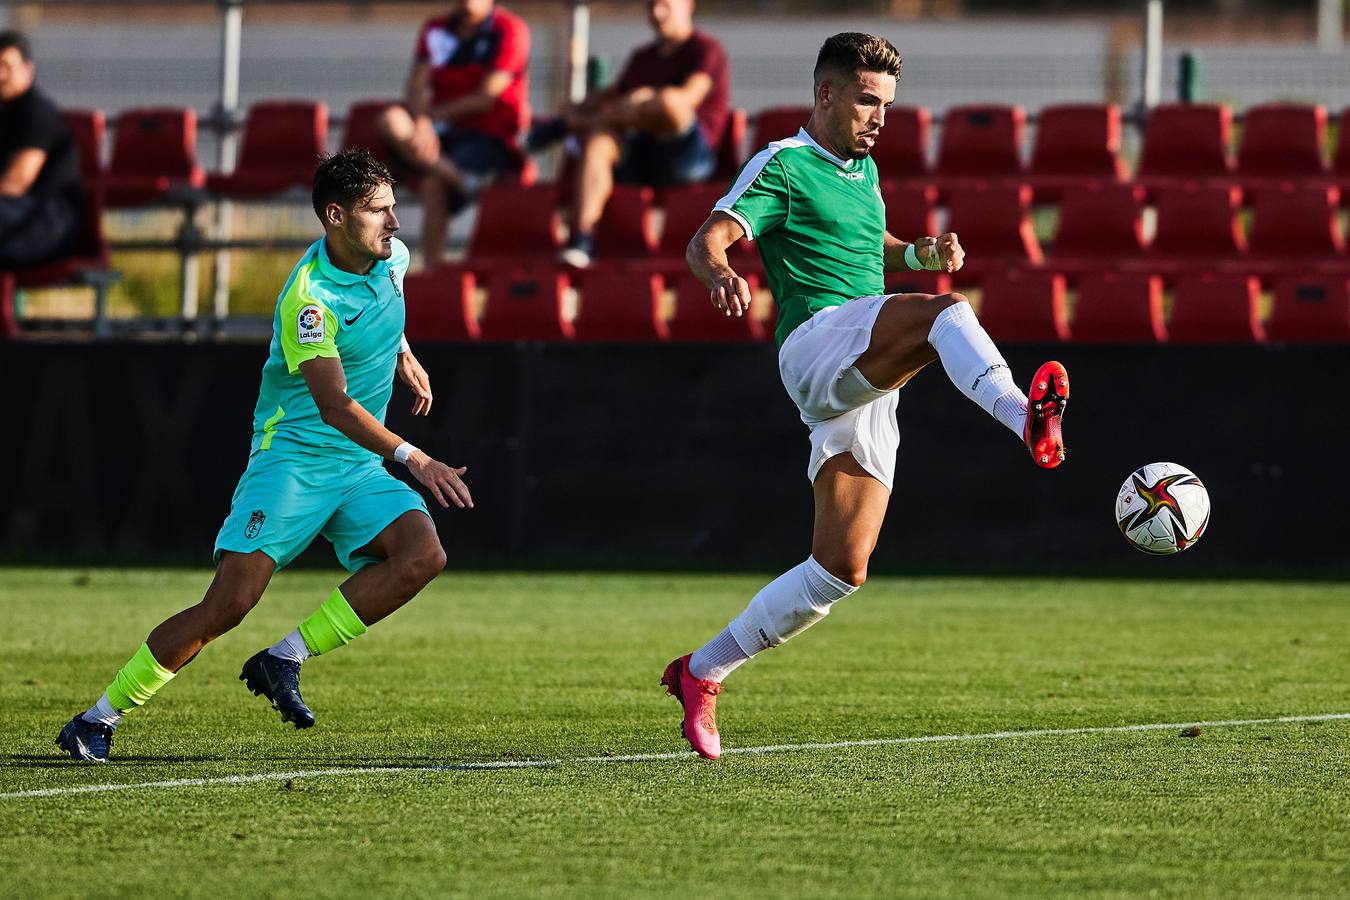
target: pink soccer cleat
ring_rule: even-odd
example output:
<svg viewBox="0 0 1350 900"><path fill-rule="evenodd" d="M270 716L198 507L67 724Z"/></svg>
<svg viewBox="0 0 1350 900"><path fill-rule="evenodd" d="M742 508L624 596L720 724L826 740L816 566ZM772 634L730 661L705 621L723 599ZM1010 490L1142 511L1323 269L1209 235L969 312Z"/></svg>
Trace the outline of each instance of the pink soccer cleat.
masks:
<svg viewBox="0 0 1350 900"><path fill-rule="evenodd" d="M1030 451L1036 465L1048 469L1056 468L1065 460L1066 454L1061 429L1061 420L1066 408L1069 395L1069 383L1065 367L1055 360L1045 363L1037 370L1028 393L1028 409L1024 427L1024 440Z"/></svg>
<svg viewBox="0 0 1350 900"><path fill-rule="evenodd" d="M665 671L661 681L669 693L679 699L684 709L682 733L699 755L707 759L717 759L721 756L720 738L716 724L716 698L722 689L718 682L696 679L688 672L689 654L670 662Z"/></svg>

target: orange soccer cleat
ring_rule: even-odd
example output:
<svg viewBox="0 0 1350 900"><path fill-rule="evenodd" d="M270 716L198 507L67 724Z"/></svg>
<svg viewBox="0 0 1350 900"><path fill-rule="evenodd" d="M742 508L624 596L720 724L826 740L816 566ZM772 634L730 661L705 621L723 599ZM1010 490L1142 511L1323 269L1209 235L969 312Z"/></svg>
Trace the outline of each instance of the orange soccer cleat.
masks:
<svg viewBox="0 0 1350 900"><path fill-rule="evenodd" d="M722 689L718 682L696 679L688 672L689 654L670 662L665 671L660 683L667 688L668 693L680 700L684 710L682 733L699 755L708 759L717 759L721 756L720 738L716 724L716 698Z"/></svg>
<svg viewBox="0 0 1350 900"><path fill-rule="evenodd" d="M1065 411L1069 394L1069 385L1067 373L1063 365L1054 360L1040 366L1033 379L1028 395L1028 409L1024 427L1024 439L1037 466L1048 469L1056 468L1065 460L1066 454L1061 429L1061 420Z"/></svg>

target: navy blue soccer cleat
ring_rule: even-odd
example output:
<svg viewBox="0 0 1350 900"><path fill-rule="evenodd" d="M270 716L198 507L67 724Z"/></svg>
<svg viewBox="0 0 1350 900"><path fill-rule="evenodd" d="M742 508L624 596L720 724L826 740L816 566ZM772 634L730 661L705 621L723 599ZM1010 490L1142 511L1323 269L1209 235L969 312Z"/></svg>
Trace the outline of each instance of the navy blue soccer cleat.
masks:
<svg viewBox="0 0 1350 900"><path fill-rule="evenodd" d="M251 657L244 665L240 677L253 694L264 696L281 715L283 721L292 722L297 729L309 728L315 724L315 716L305 704L299 692L299 680L300 664L271 654L265 649Z"/></svg>
<svg viewBox="0 0 1350 900"><path fill-rule="evenodd" d="M81 715L76 715L61 731L54 743L68 754L73 760L105 763L108 762L110 750L113 743L114 728L104 723L92 723L83 719Z"/></svg>

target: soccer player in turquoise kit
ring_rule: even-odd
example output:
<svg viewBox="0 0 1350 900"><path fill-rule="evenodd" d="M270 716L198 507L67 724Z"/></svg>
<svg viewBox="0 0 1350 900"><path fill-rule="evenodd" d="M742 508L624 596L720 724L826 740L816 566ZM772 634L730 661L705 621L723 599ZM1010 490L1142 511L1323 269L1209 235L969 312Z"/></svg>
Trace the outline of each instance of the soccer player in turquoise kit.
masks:
<svg viewBox="0 0 1350 900"><path fill-rule="evenodd" d="M315 612L274 645L246 661L240 679L298 728L311 727L316 719L299 694L299 667L307 657L336 650L409 601L443 569L446 557L422 497L386 470L384 460L402 463L442 506L473 507L471 496L461 479L466 470L441 464L388 430L383 423L396 375L414 391L413 414L427 414L433 399L428 378L403 338L405 311L401 284L410 260L407 247L393 236L398 229L390 173L364 149L350 149L323 160L314 175L313 204L326 232L298 262L278 300L268 360L264 366L249 460L215 545L216 574L202 601L157 626L92 707L67 723L55 742L74 759L106 763L121 716L146 702L211 641L237 625L259 600L273 573L295 559L320 533L331 541L341 563L351 574Z"/></svg>
<svg viewBox="0 0 1350 900"><path fill-rule="evenodd" d="M1015 386L1008 367L961 293L885 295L883 272L906 268L957 271L965 257L955 233L904 242L886 232L876 164L868 156L895 96L902 60L888 40L872 35L843 32L826 40L814 70L815 104L809 121L796 135L771 143L750 159L687 248L689 267L711 291L711 302L729 315L744 315L751 300L746 283L730 266L725 250L744 235L756 241L778 309L776 333L781 378L811 433L811 453L806 473L813 483L816 513L811 556L763 588L727 627L699 650L670 662L661 681L684 705L683 733L700 756L716 759L721 751L714 706L724 678L757 653L777 646L828 615L833 604L862 586L890 497L899 440L896 391L928 364L938 359L957 388L1020 437L1039 467L1054 468L1065 458L1060 422L1068 396L1068 376L1059 362L1044 363L1033 377L1028 397Z"/></svg>

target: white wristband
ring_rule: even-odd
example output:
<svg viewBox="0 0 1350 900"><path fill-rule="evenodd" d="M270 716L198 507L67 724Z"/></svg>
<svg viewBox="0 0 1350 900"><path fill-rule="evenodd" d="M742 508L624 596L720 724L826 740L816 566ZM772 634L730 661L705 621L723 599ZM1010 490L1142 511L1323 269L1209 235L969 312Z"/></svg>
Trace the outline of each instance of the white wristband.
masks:
<svg viewBox="0 0 1350 900"><path fill-rule="evenodd" d="M407 340L406 335L402 335L400 341L400 347L398 352L401 354L410 352L410 346Z"/></svg>
<svg viewBox="0 0 1350 900"><path fill-rule="evenodd" d="M923 264L918 260L916 248L916 244L912 243L908 245L904 254L904 260L909 269L914 270L920 270L924 269Z"/></svg>
<svg viewBox="0 0 1350 900"><path fill-rule="evenodd" d="M411 454L418 451L417 447L405 441L396 448L393 453L394 460L402 464L406 465Z"/></svg>

